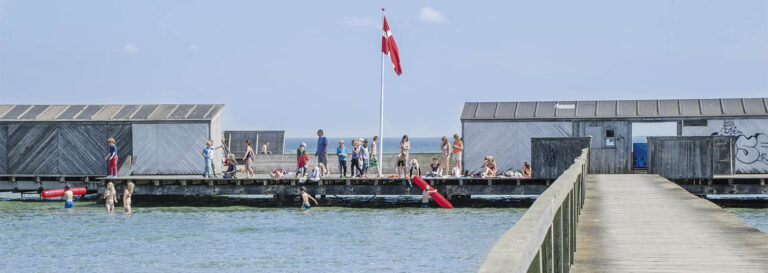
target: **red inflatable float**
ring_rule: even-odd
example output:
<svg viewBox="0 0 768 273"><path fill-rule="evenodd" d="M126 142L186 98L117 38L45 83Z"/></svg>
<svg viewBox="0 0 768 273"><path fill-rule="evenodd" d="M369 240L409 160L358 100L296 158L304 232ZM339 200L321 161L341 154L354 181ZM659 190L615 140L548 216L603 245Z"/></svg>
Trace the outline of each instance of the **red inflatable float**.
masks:
<svg viewBox="0 0 768 273"><path fill-rule="evenodd" d="M42 199L43 198L45 198L60 197L64 195L65 189L52 189L50 190L45 190L41 192ZM73 193L73 195L85 195L87 191L85 187L75 187L70 189Z"/></svg>
<svg viewBox="0 0 768 273"><path fill-rule="evenodd" d="M434 187L431 187L436 191L434 192L429 194L432 199L439 205L443 208L448 209L452 209L453 207L451 203L440 194L438 193ZM422 179L418 176L414 176L412 180L417 186L423 190L426 189L424 188L430 184L427 183Z"/></svg>

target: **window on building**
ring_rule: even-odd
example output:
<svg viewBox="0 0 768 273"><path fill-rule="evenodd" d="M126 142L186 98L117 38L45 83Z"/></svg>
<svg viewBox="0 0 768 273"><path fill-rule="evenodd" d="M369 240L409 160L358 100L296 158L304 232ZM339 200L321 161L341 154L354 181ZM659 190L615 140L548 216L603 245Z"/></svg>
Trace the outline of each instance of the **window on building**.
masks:
<svg viewBox="0 0 768 273"><path fill-rule="evenodd" d="M605 131L605 137L607 138L611 138L615 137L614 134L614 130L613 130L610 129Z"/></svg>

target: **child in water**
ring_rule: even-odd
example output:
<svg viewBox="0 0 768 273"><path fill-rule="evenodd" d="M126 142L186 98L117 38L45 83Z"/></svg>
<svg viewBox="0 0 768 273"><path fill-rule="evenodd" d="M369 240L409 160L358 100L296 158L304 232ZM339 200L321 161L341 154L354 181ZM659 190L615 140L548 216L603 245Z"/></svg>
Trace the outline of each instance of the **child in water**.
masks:
<svg viewBox="0 0 768 273"><path fill-rule="evenodd" d="M310 209L311 205L310 207L309 199L310 199L317 205L319 205L317 201L310 195L306 193L306 189L307 188L303 187L301 189L302 206L305 210L305 211Z"/></svg>
<svg viewBox="0 0 768 273"><path fill-rule="evenodd" d="M73 193L69 184L66 184L65 187L65 191L63 196L62 197L65 201L65 208L73 208Z"/></svg>
<svg viewBox="0 0 768 273"><path fill-rule="evenodd" d="M132 195L134 191L135 186L133 182L128 182L126 189L124 190L123 197L123 202L124 208L126 213L131 213L131 207Z"/></svg>
<svg viewBox="0 0 768 273"><path fill-rule="evenodd" d="M103 197L106 201L105 205L108 212L113 212L114 210L114 204L117 203L116 191L113 182L109 182L105 190Z"/></svg>
<svg viewBox="0 0 768 273"><path fill-rule="evenodd" d="M429 200L430 196L429 194L436 192L436 190L428 185L426 185L425 188L422 193L422 208L429 208Z"/></svg>

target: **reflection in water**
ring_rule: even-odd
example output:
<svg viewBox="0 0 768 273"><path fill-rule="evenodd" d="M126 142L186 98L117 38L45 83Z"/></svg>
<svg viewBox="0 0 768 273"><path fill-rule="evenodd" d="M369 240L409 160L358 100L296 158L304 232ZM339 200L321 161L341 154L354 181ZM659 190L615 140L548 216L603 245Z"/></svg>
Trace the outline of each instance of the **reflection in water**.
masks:
<svg viewBox="0 0 768 273"><path fill-rule="evenodd" d="M4 247L3 259L13 263L0 263L0 272L24 271L119 271L184 271L306 272L310 271L463 272L475 272L495 241L521 217L525 210L508 208L458 209L453 210L404 208L392 209L366 209L315 207L306 215L297 208L267 208L233 207L211 208L181 207L139 208L131 215L119 211L108 214L100 203L78 202L73 210L59 209L60 202L40 202L0 201L0 229L3 233L0 242Z"/></svg>

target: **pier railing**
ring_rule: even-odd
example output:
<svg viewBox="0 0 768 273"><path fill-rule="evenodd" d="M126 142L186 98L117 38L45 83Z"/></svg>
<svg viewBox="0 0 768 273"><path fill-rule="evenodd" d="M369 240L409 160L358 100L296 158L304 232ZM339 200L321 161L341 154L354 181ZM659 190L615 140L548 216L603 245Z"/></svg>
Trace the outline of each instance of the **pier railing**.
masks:
<svg viewBox="0 0 768 273"><path fill-rule="evenodd" d="M576 247L576 238L575 233L580 212L584 202L585 194L584 186L588 168L589 149L584 149L579 157L575 159L573 164L544 192L537 199L534 203L514 226L504 234L492 249L478 272L569 272L573 260Z"/></svg>

